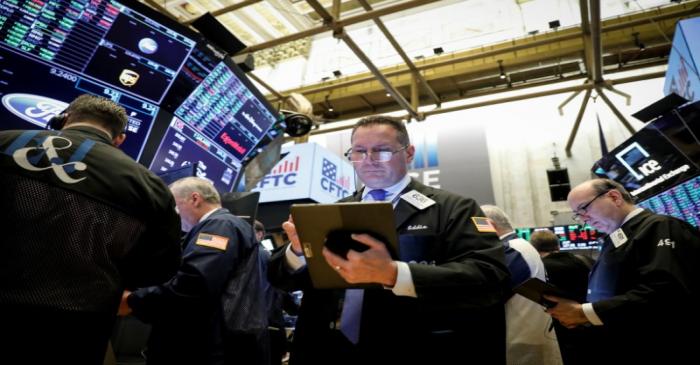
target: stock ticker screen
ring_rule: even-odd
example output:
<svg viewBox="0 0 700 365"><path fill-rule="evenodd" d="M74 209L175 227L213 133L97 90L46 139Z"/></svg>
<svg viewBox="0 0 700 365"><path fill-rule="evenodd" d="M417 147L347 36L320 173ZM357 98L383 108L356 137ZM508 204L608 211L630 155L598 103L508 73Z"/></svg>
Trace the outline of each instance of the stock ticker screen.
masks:
<svg viewBox="0 0 700 365"><path fill-rule="evenodd" d="M519 237L529 241L533 232L541 230L549 230L553 232L558 236L561 250L598 250L600 245L598 241L601 235L597 230L587 224L583 226L575 224L571 225L564 225L547 227L527 228L516 228L515 231Z"/></svg>
<svg viewBox="0 0 700 365"><path fill-rule="evenodd" d="M3 0L0 4L0 44L21 53L25 56L57 66L66 71L79 74L87 78L102 82L124 93L142 97L154 104L159 104L196 42L192 39L149 17L119 2L111 0Z"/></svg>
<svg viewBox="0 0 700 365"><path fill-rule="evenodd" d="M151 163L150 169L157 173L166 171L193 163L197 163L197 176L210 179L220 191L233 191L245 162L257 152L256 148L279 118L277 114L234 63L227 60L214 67L183 103L177 108Z"/></svg>
<svg viewBox="0 0 700 365"><path fill-rule="evenodd" d="M159 109L158 104L167 91L196 42L145 14L151 10L128 0L121 2L106 0L3 0L0 4L0 95L2 99L0 129L43 129L51 118L65 109L74 98L85 93L106 97L123 106L129 118L126 141L120 148L134 159L139 159Z"/></svg>
<svg viewBox="0 0 700 365"><path fill-rule="evenodd" d="M637 205L659 214L669 215L686 221L696 227L700 227L700 175L693 178L671 188L661 193L639 203Z"/></svg>

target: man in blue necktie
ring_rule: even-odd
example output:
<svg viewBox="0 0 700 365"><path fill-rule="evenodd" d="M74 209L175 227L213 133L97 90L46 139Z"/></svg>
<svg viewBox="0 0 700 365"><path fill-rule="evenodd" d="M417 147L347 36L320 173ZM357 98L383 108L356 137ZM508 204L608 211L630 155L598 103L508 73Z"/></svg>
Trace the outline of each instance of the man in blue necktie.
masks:
<svg viewBox="0 0 700 365"><path fill-rule="evenodd" d="M502 248L492 227L481 223L483 214L475 201L421 184L407 176L407 168L415 153L404 124L400 120L382 116L363 118L353 128L351 140L352 146L346 154L365 187L343 201L385 201L393 204L396 228L399 235L400 258L393 259L382 242L366 234L353 234L353 239L369 247L363 252L350 251L344 258L325 249L323 253L327 262L349 283L381 284L383 288L343 290L321 290L313 288L303 259L301 247L293 222L285 222L283 226L291 242L274 253L269 264L269 275L272 283L286 290L303 290L304 294L295 332L290 364L306 364L327 363L339 364L378 363L382 362L406 364L431 363L443 364L462 363L467 360L480 364L502 364L505 360L505 341L503 295L508 276Z"/></svg>

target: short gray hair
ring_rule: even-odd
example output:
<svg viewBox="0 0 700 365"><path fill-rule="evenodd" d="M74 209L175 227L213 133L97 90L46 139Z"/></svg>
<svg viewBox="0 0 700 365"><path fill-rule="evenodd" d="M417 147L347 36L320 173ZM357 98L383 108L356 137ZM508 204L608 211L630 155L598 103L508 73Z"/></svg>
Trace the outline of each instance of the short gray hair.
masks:
<svg viewBox="0 0 700 365"><path fill-rule="evenodd" d="M630 204L634 204L634 199L628 191L619 183L615 181L610 179L601 178L599 179L595 179L591 181L591 186L594 191L596 195L605 193L605 192L614 190L618 191L621 195L624 201Z"/></svg>
<svg viewBox="0 0 700 365"><path fill-rule="evenodd" d="M213 204L221 204L221 197L211 181L197 177L185 177L174 182L169 186L174 196L181 197L186 196L194 192L196 192L201 195L206 202Z"/></svg>
<svg viewBox="0 0 700 365"><path fill-rule="evenodd" d="M488 218L492 220L496 226L505 230L514 230L510 222L510 219L506 213L500 208L494 205L482 205L481 208L486 216Z"/></svg>

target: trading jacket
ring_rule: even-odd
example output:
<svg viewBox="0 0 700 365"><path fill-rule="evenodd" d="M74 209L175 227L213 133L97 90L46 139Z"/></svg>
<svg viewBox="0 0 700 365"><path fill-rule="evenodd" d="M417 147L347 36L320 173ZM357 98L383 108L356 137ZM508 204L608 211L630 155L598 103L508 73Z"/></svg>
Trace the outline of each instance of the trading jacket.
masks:
<svg viewBox="0 0 700 365"><path fill-rule="evenodd" d="M351 345L336 328L344 290L313 290L306 268L290 275L285 262L285 246L274 252L268 269L271 282L287 290L305 290L295 331L291 364L333 363L337 364L356 363L361 360L367 363L462 363L466 358L482 364L504 363L505 339L503 296L508 278L508 270L504 262L503 249L495 233L478 231L471 217L484 215L475 201L411 181L403 193L414 190L437 202L421 211L403 199L399 200L394 210L395 225L399 236L401 261L408 263L418 298L397 296L387 289L365 289L359 343L355 346ZM361 201L361 191L342 201Z"/></svg>
<svg viewBox="0 0 700 365"><path fill-rule="evenodd" d="M123 288L155 284L170 277L180 263L179 220L174 208L174 199L162 181L111 144L105 134L91 127L74 127L59 132L33 130L0 132L0 232L0 324L0 334L12 340L0 339L0 353L10 352L21 353L21 358L28 363L40 363L45 359L55 362L88 363L102 361Z"/></svg>
<svg viewBox="0 0 700 365"><path fill-rule="evenodd" d="M608 360L623 360L629 363L648 363L652 361L661 361L665 363L682 363L675 360L692 358L696 354L695 332L700 326L700 317L696 307L699 299L700 269L700 233L696 228L681 220L644 211L619 227L625 238L617 239L617 247L611 238L617 231L606 237L600 256L590 274L588 300L603 323L603 327L597 328L601 333L596 342Z"/></svg>
<svg viewBox="0 0 700 365"><path fill-rule="evenodd" d="M225 364L239 363L255 365L267 361L259 357L267 354L269 344L265 336L267 332L267 310L261 281L262 275L257 245L251 226L225 209L219 208L201 222L194 226L185 238L185 242L182 265L174 277L160 285L135 290L127 299L135 317L153 325L146 353L148 364Z"/></svg>

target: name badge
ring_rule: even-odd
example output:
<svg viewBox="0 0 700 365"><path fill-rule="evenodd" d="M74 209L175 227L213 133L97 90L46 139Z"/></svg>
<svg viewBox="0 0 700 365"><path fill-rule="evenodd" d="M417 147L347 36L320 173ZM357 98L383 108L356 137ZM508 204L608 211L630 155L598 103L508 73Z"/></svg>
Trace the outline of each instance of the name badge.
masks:
<svg viewBox="0 0 700 365"><path fill-rule="evenodd" d="M401 199L406 201L418 209L422 210L435 204L435 201L427 197L421 193L415 190L411 191L401 195Z"/></svg>
<svg viewBox="0 0 700 365"><path fill-rule="evenodd" d="M622 245L627 242L628 238L624 232L621 228L619 228L612 233L611 232L610 237L613 243L616 248Z"/></svg>

